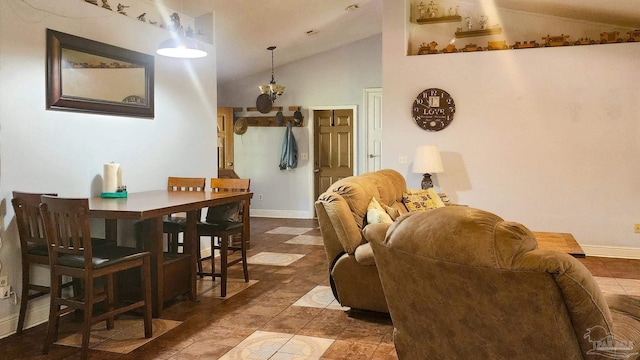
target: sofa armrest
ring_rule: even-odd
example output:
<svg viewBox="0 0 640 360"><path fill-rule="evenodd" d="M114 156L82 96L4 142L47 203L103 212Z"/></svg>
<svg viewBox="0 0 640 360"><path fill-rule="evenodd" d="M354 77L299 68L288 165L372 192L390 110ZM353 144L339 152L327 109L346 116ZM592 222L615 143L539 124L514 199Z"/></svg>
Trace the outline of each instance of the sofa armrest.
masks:
<svg viewBox="0 0 640 360"><path fill-rule="evenodd" d="M364 227L362 233L364 237L367 242L376 241L382 243L386 236L387 231L392 224L393 223L378 223L374 224L370 224Z"/></svg>
<svg viewBox="0 0 640 360"><path fill-rule="evenodd" d="M375 266L375 260L374 256L373 251L370 244L366 243L357 247L354 254L356 260L360 265L367 266Z"/></svg>

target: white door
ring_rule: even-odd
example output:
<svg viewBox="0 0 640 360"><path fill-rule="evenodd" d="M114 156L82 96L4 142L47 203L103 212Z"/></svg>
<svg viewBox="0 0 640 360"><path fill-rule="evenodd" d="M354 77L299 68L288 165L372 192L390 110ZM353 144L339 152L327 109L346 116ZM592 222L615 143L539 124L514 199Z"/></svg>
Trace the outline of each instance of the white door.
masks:
<svg viewBox="0 0 640 360"><path fill-rule="evenodd" d="M367 165L366 170L367 172L381 170L381 153L382 131L382 88L364 89L365 99L364 109L366 122L366 151L365 153L367 157L366 162Z"/></svg>

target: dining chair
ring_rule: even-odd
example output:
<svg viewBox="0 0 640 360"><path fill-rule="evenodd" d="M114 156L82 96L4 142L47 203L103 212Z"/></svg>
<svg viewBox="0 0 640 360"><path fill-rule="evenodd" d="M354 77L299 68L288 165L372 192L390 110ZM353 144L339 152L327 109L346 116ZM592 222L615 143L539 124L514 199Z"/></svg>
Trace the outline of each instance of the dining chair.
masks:
<svg viewBox="0 0 640 360"><path fill-rule="evenodd" d="M179 234L185 232L186 228L186 216L178 216L174 214L165 218L163 222L163 232L167 234L168 243L167 246L167 251L171 253L178 253L179 247L184 245L179 239ZM204 191L206 184L206 178L173 177L168 177L168 191Z"/></svg>
<svg viewBox="0 0 640 360"><path fill-rule="evenodd" d="M39 284L31 280L31 266L35 264L49 266L48 246L43 225L41 216L39 210L40 199L41 195L45 195L58 196L54 193L33 193L13 191L11 200L16 218L16 222L18 230L21 252L22 274L22 287L20 299L20 308L16 333L21 334L23 330L26 317L27 307L28 301L38 298L44 295L49 294L50 290L49 286ZM92 239L92 247L115 244L104 239ZM74 286L74 293L79 292L79 280L64 283L62 287Z"/></svg>
<svg viewBox="0 0 640 360"><path fill-rule="evenodd" d="M242 262L245 283L249 281L249 277L247 265L247 246L244 234L244 224L242 220L243 212L242 206L240 202L210 207L207 210L206 220L199 222L197 226L198 238L205 236L211 236L211 256L201 257L200 246L198 246L198 274L201 278L205 276L210 276L214 279L218 276L221 280L221 297L226 297L228 267ZM250 179L229 179L211 178L211 192L250 192ZM220 273L215 272L215 250L219 250L220 256ZM202 261L211 258L211 272L204 272L202 268ZM229 255L239 251L241 256L229 262Z"/></svg>
<svg viewBox="0 0 640 360"><path fill-rule="evenodd" d="M45 194L37 193L29 193L13 191L12 205L15 213L21 250L22 274L22 286L19 315L16 333L21 334L23 330L25 320L28 301L42 296L48 294L50 290L49 286L41 285L35 283L31 281L31 265L36 264L49 266L48 248L41 216L39 212L40 196ZM65 287L72 285L72 281L62 285ZM58 194L50 193L51 197Z"/></svg>
<svg viewBox="0 0 640 360"><path fill-rule="evenodd" d="M105 246L93 248L91 239L89 219L89 206L88 199L73 199L45 195L41 197L40 211L44 225L46 237L48 243L51 273L51 284L49 318L43 353L47 354L52 343L57 339L60 316L78 309L83 311L82 344L81 359L87 359L91 325L106 320L107 329L114 329L115 316L141 308L144 321L144 333L146 338L152 337L151 303L150 256L148 252L143 252L133 248L114 246ZM140 268L141 290L142 300L124 304L116 304L114 293L114 275L135 268ZM61 284L63 275L81 279L84 284L84 292L71 297L63 295ZM104 312L94 313L94 304L104 303ZM104 286L98 286L97 278L103 278Z"/></svg>

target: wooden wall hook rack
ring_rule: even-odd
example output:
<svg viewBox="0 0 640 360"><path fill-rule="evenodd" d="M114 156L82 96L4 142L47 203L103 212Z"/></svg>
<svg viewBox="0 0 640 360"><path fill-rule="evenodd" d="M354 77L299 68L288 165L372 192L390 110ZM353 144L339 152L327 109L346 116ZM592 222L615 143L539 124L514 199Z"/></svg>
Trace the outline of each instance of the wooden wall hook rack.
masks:
<svg viewBox="0 0 640 360"><path fill-rule="evenodd" d="M266 116L237 116L238 119L242 118L246 120L248 126L277 127L285 127L289 122L295 127L302 127L304 124L304 119L303 117L298 121L291 115L284 116L284 120L283 124L279 125L277 123L276 116L275 114L279 111L283 111L284 108L281 106L273 107L271 112ZM288 109L290 111L299 111L303 108L300 106L289 106ZM259 110L255 107L247 107L246 110L248 112L256 112ZM239 112L243 112L243 108L234 108L234 113Z"/></svg>

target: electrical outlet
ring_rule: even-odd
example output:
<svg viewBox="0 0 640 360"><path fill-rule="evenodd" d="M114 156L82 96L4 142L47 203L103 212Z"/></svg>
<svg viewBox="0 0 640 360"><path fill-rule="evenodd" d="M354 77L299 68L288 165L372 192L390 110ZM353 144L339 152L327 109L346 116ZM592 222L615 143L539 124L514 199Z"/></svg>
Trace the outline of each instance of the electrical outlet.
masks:
<svg viewBox="0 0 640 360"><path fill-rule="evenodd" d="M408 160L406 156L400 156L399 159L399 164L407 164L407 162Z"/></svg>
<svg viewBox="0 0 640 360"><path fill-rule="evenodd" d="M5 276L0 276L0 287L3 287L8 286L8 275L3 275Z"/></svg>
<svg viewBox="0 0 640 360"><path fill-rule="evenodd" d="M5 299L10 297L10 286L0 286L0 299Z"/></svg>
<svg viewBox="0 0 640 360"><path fill-rule="evenodd" d="M263 194L258 194L258 200L263 200L264 199Z"/></svg>
<svg viewBox="0 0 640 360"><path fill-rule="evenodd" d="M634 232L636 233L640 233L640 224L636 223L634 226Z"/></svg>
<svg viewBox="0 0 640 360"><path fill-rule="evenodd" d="M300 155L300 159L303 160L308 160L308 153L304 152L301 152Z"/></svg>

